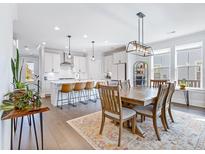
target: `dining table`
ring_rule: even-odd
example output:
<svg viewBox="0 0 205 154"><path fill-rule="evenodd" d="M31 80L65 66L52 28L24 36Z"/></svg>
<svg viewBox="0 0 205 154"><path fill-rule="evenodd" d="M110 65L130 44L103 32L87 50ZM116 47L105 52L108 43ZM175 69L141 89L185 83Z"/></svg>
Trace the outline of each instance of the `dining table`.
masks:
<svg viewBox="0 0 205 154"><path fill-rule="evenodd" d="M148 87L130 87L132 88L121 89L120 92L121 101L132 105L135 106L144 106L149 105L155 102L157 98L158 88ZM141 128L136 124L136 134L142 137L144 137L144 133L145 134Z"/></svg>

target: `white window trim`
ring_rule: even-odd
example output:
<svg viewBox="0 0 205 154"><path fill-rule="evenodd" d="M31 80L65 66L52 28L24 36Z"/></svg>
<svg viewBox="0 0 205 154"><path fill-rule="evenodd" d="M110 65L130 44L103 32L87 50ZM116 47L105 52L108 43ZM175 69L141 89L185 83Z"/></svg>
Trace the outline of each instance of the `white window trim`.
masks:
<svg viewBox="0 0 205 154"><path fill-rule="evenodd" d="M200 82L200 86L199 88L189 87L188 88L193 90L194 91L200 90L204 90L203 85L203 63L204 65L203 56L203 41L199 41L201 42L189 43L190 44L176 45L175 48L175 81L178 81L178 68L182 67L186 67L199 66L197 65L181 65L177 66L177 53L180 52L187 52L188 49L196 49L200 48L201 50L202 61L201 66L201 71Z"/></svg>

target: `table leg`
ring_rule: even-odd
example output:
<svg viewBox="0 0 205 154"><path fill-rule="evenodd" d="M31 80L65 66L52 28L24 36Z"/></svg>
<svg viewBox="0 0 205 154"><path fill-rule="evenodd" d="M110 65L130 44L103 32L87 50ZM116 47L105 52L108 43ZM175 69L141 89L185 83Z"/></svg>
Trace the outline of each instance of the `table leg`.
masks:
<svg viewBox="0 0 205 154"><path fill-rule="evenodd" d="M29 125L30 127L31 125L31 116L30 115L28 116L27 117Z"/></svg>
<svg viewBox="0 0 205 154"><path fill-rule="evenodd" d="M34 115L32 113L32 117L33 123L34 131L36 142L37 150L39 150L38 141L37 135L35 122Z"/></svg>
<svg viewBox="0 0 205 154"><path fill-rule="evenodd" d="M41 134L41 138L42 150L44 149L43 138L43 113L40 113L40 120Z"/></svg>
<svg viewBox="0 0 205 154"><path fill-rule="evenodd" d="M189 106L189 91L187 90L188 91L184 91L184 98L185 96L186 105Z"/></svg>
<svg viewBox="0 0 205 154"><path fill-rule="evenodd" d="M24 120L22 115L21 121L20 134L19 139L18 150L20 150L21 142L22 132L23 124L23 120Z"/></svg>
<svg viewBox="0 0 205 154"><path fill-rule="evenodd" d="M18 118L14 118L14 122L13 120L14 124L14 132L16 132L18 120Z"/></svg>
<svg viewBox="0 0 205 154"><path fill-rule="evenodd" d="M10 141L10 150L13 150L13 121L14 121L12 117L11 119L11 134L10 138L11 136Z"/></svg>

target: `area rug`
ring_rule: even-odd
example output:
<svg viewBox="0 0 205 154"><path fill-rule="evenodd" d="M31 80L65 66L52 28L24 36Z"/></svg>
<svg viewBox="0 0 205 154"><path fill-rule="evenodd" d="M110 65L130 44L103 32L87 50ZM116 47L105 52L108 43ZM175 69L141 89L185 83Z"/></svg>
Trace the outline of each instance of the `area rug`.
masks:
<svg viewBox="0 0 205 154"><path fill-rule="evenodd" d="M67 123L83 137L94 149L103 150L103 149L108 150L113 150L117 149L126 150L164 150L168 149L173 150L178 150L182 149L187 150L205 150L205 115L204 117L178 111L173 111L175 123L171 123L169 118L170 128L168 131L164 131L160 120L158 121L158 125L161 138L161 141L158 141L155 133L153 127L151 119L146 118L146 121L142 123L138 122L137 124L145 131L145 139L133 134L128 128L124 128L122 135L121 145L119 148L117 145L119 128L113 122L106 118L104 129L102 135L99 135L99 133L101 122L101 112L94 113L81 117L67 121Z"/></svg>

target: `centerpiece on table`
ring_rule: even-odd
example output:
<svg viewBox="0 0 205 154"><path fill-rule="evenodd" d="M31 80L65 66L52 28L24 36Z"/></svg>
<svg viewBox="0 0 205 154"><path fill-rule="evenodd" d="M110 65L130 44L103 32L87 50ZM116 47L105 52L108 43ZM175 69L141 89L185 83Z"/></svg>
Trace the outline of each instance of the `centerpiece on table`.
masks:
<svg viewBox="0 0 205 154"><path fill-rule="evenodd" d="M187 85L186 79L182 79L184 80L180 81L179 85L181 90L185 90Z"/></svg>
<svg viewBox="0 0 205 154"><path fill-rule="evenodd" d="M15 109L21 110L28 109L37 108L41 106L41 98L39 95L39 93L33 90L29 89L28 84L24 82L21 81L21 76L22 74L23 62L20 67L20 63L19 52L17 48L16 51L16 58L14 59L11 58L11 68L13 76L13 80L14 90L4 95L5 99L2 101L2 105L0 105L0 110L7 111ZM39 86L38 84L37 86Z"/></svg>

